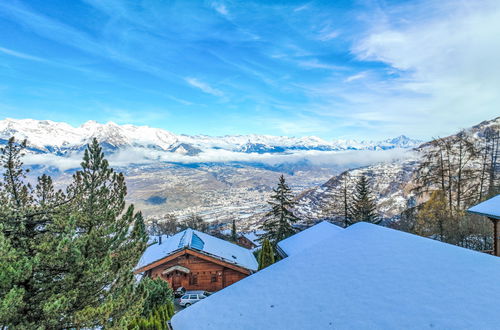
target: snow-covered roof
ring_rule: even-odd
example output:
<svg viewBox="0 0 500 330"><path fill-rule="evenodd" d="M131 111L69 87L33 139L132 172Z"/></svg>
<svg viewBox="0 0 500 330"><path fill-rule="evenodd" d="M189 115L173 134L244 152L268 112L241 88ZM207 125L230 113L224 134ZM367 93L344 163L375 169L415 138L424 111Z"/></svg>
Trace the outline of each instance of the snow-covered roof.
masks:
<svg viewBox="0 0 500 330"><path fill-rule="evenodd" d="M472 207L467 210L469 212L478 214L492 218L496 219L500 219L500 194L496 196L483 202Z"/></svg>
<svg viewBox="0 0 500 330"><path fill-rule="evenodd" d="M497 307L500 299L500 258L402 232L367 223L358 223L335 234L335 239L326 238L299 253L290 256L222 290L178 313L171 320L174 330L207 329L420 329L425 328L448 329L498 329L500 317Z"/></svg>
<svg viewBox="0 0 500 330"><path fill-rule="evenodd" d="M293 255L315 244L319 241L331 236L331 235L342 231L343 228L325 221L321 222L279 242L277 247L282 251L288 256Z"/></svg>
<svg viewBox="0 0 500 330"><path fill-rule="evenodd" d="M251 232L245 233L243 233L244 238L245 237L253 243L258 247L262 246L261 245L261 242L259 241L260 237L259 235L261 235L265 233L265 231L261 230L256 230Z"/></svg>
<svg viewBox="0 0 500 330"><path fill-rule="evenodd" d="M198 231L189 228L170 237L162 236L162 244L156 243L148 247L141 258L135 269L141 268L166 257L169 255L186 248L199 251L206 254L220 259L226 262L251 270L257 270L258 264L252 252L249 250L229 242Z"/></svg>

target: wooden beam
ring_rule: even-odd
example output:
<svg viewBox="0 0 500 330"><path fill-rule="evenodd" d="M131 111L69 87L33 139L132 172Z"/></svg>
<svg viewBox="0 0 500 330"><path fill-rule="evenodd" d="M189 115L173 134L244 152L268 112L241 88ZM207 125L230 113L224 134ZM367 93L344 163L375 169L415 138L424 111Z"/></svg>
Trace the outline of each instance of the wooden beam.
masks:
<svg viewBox="0 0 500 330"><path fill-rule="evenodd" d="M498 235L499 235L498 229L499 219L492 218L488 218L492 221L493 225L493 254L496 256L500 256L500 248L499 239Z"/></svg>

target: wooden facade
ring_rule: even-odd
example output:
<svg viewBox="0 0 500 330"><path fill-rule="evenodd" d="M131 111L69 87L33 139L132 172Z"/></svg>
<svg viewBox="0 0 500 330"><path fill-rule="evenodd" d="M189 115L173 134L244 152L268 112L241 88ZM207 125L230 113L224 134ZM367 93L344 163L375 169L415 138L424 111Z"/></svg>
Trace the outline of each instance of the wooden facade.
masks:
<svg viewBox="0 0 500 330"><path fill-rule="evenodd" d="M208 255L198 251L187 248L170 255L149 265L136 270L137 273L144 272L149 276L153 278L160 278L168 282L174 290L182 286L187 290L201 290L213 292L220 290L244 278L252 273L250 270L225 261L221 260L214 256Z"/></svg>
<svg viewBox="0 0 500 330"><path fill-rule="evenodd" d="M253 249L257 247L257 245L251 241L251 240L246 237L242 235L240 235L237 239L237 244L245 248L249 249Z"/></svg>

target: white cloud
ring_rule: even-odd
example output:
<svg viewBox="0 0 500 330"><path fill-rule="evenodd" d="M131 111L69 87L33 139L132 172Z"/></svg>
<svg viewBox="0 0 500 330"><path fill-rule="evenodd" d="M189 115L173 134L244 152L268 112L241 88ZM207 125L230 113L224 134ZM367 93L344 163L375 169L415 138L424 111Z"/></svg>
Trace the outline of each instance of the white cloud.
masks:
<svg viewBox="0 0 500 330"><path fill-rule="evenodd" d="M373 150L325 151L310 150L304 151L296 151L285 154L275 154L269 153L265 154L236 152L224 150L209 149L195 156L190 156L169 152L139 148L127 148L106 156L111 167L125 167L135 164L152 164L162 162L170 162L187 164L194 163L209 163L245 162L260 163L270 165L277 165L285 163L293 163L308 160L312 165L331 166L354 167L365 166L382 162L387 162L414 157L413 153L407 150L399 149L372 151ZM27 154L23 160L26 165L40 165L58 168L63 171L65 170L79 168L82 157L82 153L74 153L67 156L59 156L51 154Z"/></svg>
<svg viewBox="0 0 500 330"><path fill-rule="evenodd" d="M337 38L340 34L340 32L335 30L331 30L333 31L322 31L318 37L319 40L324 41L328 41Z"/></svg>
<svg viewBox="0 0 500 330"><path fill-rule="evenodd" d="M186 79L185 77L186 82L192 86L197 88L208 94L221 97L225 95L223 92L217 89L210 86L209 84L202 82L196 78L191 77L187 77Z"/></svg>
<svg viewBox="0 0 500 330"><path fill-rule="evenodd" d="M217 2L212 2L211 4L212 8L213 8L220 14L224 16L228 16L229 14L229 12L225 4Z"/></svg>
<svg viewBox="0 0 500 330"><path fill-rule="evenodd" d="M33 165L39 165L43 166L56 168L63 171L71 169L79 168L83 157L83 153L77 153L71 154L65 157L52 154L37 154L27 153L23 158L23 163L28 166Z"/></svg>
<svg viewBox="0 0 500 330"><path fill-rule="evenodd" d="M362 72L348 77L343 81L347 82L351 82L356 80L365 78L367 75L367 73L366 72Z"/></svg>
<svg viewBox="0 0 500 330"><path fill-rule="evenodd" d="M363 96L359 91L350 91L342 96L353 99L355 103L364 107L360 112L369 113L382 108L386 115L393 115L396 120L409 128L409 135L425 126L426 131L441 134L452 133L446 130L469 126L482 120L492 118L498 115L500 106L500 67L497 62L500 51L500 1L485 0L472 2L462 1L424 1L390 9L373 21L372 29L351 49L360 60L384 62L392 68L393 72L368 85L362 86L366 92ZM420 120L414 121L413 115L419 113Z"/></svg>
<svg viewBox="0 0 500 330"><path fill-rule="evenodd" d="M299 12L304 10L309 9L309 4L306 4L302 5L293 9L294 12Z"/></svg>
<svg viewBox="0 0 500 330"><path fill-rule="evenodd" d="M344 67L325 63L320 62L316 59L311 59L313 60L305 60L296 62L300 65L300 66L305 68L322 69L332 70L334 71L346 69Z"/></svg>
<svg viewBox="0 0 500 330"><path fill-rule="evenodd" d="M0 47L0 52L1 52L8 55L24 59L29 60L41 62L45 61L44 59L34 56L30 55L20 52L15 51L7 48Z"/></svg>

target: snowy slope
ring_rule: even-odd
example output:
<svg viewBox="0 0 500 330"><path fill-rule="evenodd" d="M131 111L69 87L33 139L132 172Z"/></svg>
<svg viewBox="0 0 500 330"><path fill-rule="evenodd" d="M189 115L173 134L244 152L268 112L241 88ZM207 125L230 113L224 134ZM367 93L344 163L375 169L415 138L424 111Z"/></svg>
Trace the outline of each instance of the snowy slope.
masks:
<svg viewBox="0 0 500 330"><path fill-rule="evenodd" d="M353 169L348 171L349 179L348 190L353 191L357 178L363 174L369 178L373 192L374 198L377 203L377 210L383 217L390 218L399 214L407 207L408 201L412 196L411 187L414 172L418 163L417 159L413 158L402 161L398 161L391 163L382 163L360 168ZM301 218L314 220L328 218L332 218L333 215L338 214L338 208L335 212L336 203L339 203L338 198L335 198L335 194L339 192L342 186L341 175L333 177L325 183L302 193L298 198L295 213Z"/></svg>
<svg viewBox="0 0 500 330"><path fill-rule="evenodd" d="M426 142L416 148L412 156L407 159L375 164L352 169L347 172L350 179L349 190L353 190L356 179L364 173L370 180L374 198L377 204L379 214L387 219L396 217L409 206L414 206L415 201L412 189L415 185L415 171L419 163L419 152L424 151L428 148L432 148L431 142ZM323 184L305 191L298 196L298 203L295 212L301 218L315 221L326 218L330 219L339 212L333 210L338 202L335 198L335 194L339 192L342 184L341 175L336 175ZM465 133L473 137L483 136L489 130L500 132L500 117L486 121L465 130ZM404 144L405 138L401 137L395 141L389 140L388 143L396 143ZM454 138L456 134L443 138L446 139Z"/></svg>
<svg viewBox="0 0 500 330"><path fill-rule="evenodd" d="M498 329L500 314L496 308L500 294L500 259L495 257L409 234L366 223L359 223L337 232L300 253L284 259L228 287L176 314L171 320L174 330L207 329L403 329Z"/></svg>

